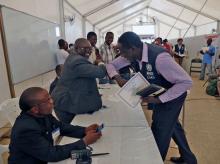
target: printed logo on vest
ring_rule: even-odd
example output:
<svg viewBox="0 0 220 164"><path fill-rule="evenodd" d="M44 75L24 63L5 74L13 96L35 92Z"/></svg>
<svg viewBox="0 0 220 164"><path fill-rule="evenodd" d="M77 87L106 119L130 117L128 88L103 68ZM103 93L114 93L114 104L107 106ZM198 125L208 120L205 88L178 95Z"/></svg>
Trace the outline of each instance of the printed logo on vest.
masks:
<svg viewBox="0 0 220 164"><path fill-rule="evenodd" d="M151 80L155 79L155 78L154 74L152 70L153 70L152 67L152 65L148 63L147 65L146 63L146 75L147 79Z"/></svg>
<svg viewBox="0 0 220 164"><path fill-rule="evenodd" d="M152 65L150 64L146 64L146 68L148 72L151 72L152 70Z"/></svg>

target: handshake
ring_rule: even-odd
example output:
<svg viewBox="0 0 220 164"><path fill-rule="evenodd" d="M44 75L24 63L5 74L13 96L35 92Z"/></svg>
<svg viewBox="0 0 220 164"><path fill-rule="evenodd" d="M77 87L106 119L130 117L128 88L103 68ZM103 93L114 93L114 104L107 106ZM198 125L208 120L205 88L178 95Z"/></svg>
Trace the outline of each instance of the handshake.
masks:
<svg viewBox="0 0 220 164"><path fill-rule="evenodd" d="M94 62L95 65L98 65L103 64L104 65L103 61L100 59L96 59Z"/></svg>

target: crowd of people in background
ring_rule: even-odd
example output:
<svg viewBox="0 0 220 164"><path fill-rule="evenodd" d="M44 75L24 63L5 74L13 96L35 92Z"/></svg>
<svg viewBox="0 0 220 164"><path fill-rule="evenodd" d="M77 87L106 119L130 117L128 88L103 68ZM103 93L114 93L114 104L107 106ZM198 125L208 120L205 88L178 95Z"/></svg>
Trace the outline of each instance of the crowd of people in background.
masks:
<svg viewBox="0 0 220 164"><path fill-rule="evenodd" d="M92 49L91 55L89 56L89 60L93 65L98 60L100 60L106 64L108 64L116 58L120 56L120 52L117 46L113 44L114 37L114 33L112 32L107 32L105 36L104 41L100 46L99 48L96 46L97 42L97 34L94 32L89 32L87 35L87 39L91 45ZM178 38L177 43L173 45L166 39L163 40L161 37L157 37L159 38L155 38L155 40L151 43L163 48L173 57L173 59L181 66L183 66L183 62L185 58L188 58L188 54L187 49L184 43L182 38ZM205 80L205 76L206 74L208 78L214 74L216 75L216 71L212 72L212 59L215 54L215 48L212 44L212 39L210 38L208 39L207 40L207 47L201 47L203 48L199 51L202 56L202 63L201 67L200 80ZM59 65L64 64L64 62L68 56L69 54L73 54L75 48L73 43L70 43L68 49L68 44L65 40L61 39L58 41L59 49L57 53L57 61ZM120 74L125 78L128 79L131 77L131 73L133 69L130 65L119 70ZM99 78L99 83L101 84L110 83L114 83L114 81L107 75L102 78ZM207 74L206 73L206 69L208 70ZM57 77L56 80L57 82ZM217 90L217 85L216 88Z"/></svg>

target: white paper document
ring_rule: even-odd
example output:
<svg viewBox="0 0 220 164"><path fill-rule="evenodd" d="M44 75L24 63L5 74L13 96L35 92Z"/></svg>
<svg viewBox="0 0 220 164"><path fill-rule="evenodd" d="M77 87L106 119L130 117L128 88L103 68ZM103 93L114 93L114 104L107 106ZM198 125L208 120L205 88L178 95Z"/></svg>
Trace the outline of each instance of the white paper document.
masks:
<svg viewBox="0 0 220 164"><path fill-rule="evenodd" d="M141 90L150 85L149 83L143 76L140 72L138 72L121 88L119 90L116 94L121 101L127 105L132 108L135 108L140 102L140 96L136 95L137 92Z"/></svg>
<svg viewBox="0 0 220 164"><path fill-rule="evenodd" d="M185 54L178 53L178 56L183 57L185 57L187 55Z"/></svg>
<svg viewBox="0 0 220 164"><path fill-rule="evenodd" d="M209 47L202 47L203 54L204 53L206 53L209 49Z"/></svg>

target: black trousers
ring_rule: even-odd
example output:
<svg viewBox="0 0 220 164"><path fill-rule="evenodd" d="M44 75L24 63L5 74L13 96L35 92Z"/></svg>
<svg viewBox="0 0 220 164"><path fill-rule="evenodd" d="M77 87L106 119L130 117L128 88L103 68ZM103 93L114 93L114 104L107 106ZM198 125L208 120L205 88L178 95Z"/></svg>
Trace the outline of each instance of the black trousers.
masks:
<svg viewBox="0 0 220 164"><path fill-rule="evenodd" d="M168 102L155 105L152 118L153 119L152 126L152 131L154 136L161 155L164 161L168 151L168 150L171 139L172 137L178 146L180 154L184 159L187 164L197 164L197 161L195 156L191 151L189 146L183 129L178 119L180 112L186 97L187 93L185 93L173 100Z"/></svg>
<svg viewBox="0 0 220 164"><path fill-rule="evenodd" d="M55 113L58 118L61 122L68 123L68 124L71 123L71 122L75 116L75 114L63 111L55 110Z"/></svg>

